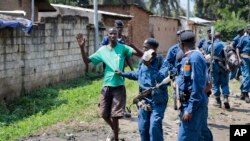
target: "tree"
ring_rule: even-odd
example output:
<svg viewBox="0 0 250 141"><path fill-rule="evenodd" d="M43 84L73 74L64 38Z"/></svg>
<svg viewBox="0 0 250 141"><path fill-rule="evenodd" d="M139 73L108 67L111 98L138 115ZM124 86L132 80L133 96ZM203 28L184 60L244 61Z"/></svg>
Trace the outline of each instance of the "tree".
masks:
<svg viewBox="0 0 250 141"><path fill-rule="evenodd" d="M222 17L222 13L218 12L220 11L220 9L228 8L229 11L234 11L236 14L239 10L240 12L239 18L240 17L246 20L250 20L250 10L248 6L250 4L250 0L194 0L195 2L195 15L202 18L217 20L215 19L221 19Z"/></svg>
<svg viewBox="0 0 250 141"><path fill-rule="evenodd" d="M223 35L222 39L226 41L231 40L237 34L236 31L238 28L242 28L246 27L247 24L246 21L241 18L240 17L242 11L244 11L245 10L239 11L236 13L233 11L232 13L227 7L223 9L221 9L217 12L222 16L221 20L217 20L215 24L215 28L217 32L218 30Z"/></svg>

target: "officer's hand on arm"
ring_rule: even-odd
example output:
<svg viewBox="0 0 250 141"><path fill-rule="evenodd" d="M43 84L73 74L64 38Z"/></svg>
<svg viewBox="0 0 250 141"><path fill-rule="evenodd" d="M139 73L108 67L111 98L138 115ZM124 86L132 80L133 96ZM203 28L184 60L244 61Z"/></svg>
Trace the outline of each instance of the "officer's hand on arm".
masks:
<svg viewBox="0 0 250 141"><path fill-rule="evenodd" d="M119 70L115 70L115 73L119 75L121 75L122 72Z"/></svg>
<svg viewBox="0 0 250 141"><path fill-rule="evenodd" d="M185 122L189 122L190 121L192 117L191 113L188 113L186 110L183 115L183 119Z"/></svg>
<svg viewBox="0 0 250 141"><path fill-rule="evenodd" d="M86 55L85 51L84 47L85 49L85 38L83 38L83 34L79 33L80 34L77 34L76 38L81 51L82 57L85 64L88 64L90 61Z"/></svg>

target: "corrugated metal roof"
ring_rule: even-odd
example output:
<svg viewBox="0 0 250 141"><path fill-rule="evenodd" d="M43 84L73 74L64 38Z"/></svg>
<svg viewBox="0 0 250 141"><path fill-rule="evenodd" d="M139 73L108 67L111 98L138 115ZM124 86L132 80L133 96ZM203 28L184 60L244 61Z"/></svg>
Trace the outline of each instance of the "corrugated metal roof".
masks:
<svg viewBox="0 0 250 141"><path fill-rule="evenodd" d="M189 20L190 21L196 24L211 24L215 21L211 21L197 17L190 17ZM183 16L178 16L181 18L187 20L187 17Z"/></svg>
<svg viewBox="0 0 250 141"><path fill-rule="evenodd" d="M77 7L67 5L57 4L50 4L54 7L65 8L75 10L90 12L94 13L94 10L92 9ZM100 14L112 16L115 16L127 18L133 18L133 16L131 15L127 15L121 14L110 12L98 10L99 15Z"/></svg>
<svg viewBox="0 0 250 141"><path fill-rule="evenodd" d="M25 16L26 14L26 12L22 10L13 10L11 11L0 11L0 14L15 15L16 15L19 16L17 15Z"/></svg>

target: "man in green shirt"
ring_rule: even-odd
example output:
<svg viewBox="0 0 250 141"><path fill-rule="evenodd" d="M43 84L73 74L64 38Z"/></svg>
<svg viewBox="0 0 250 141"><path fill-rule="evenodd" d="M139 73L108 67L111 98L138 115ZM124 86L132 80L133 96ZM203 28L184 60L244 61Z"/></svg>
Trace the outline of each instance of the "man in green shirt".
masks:
<svg viewBox="0 0 250 141"><path fill-rule="evenodd" d="M108 33L109 39L109 44L102 47L89 57L87 56L84 48L85 46L85 40L82 34L78 34L76 38L80 47L84 63L87 64L91 62L96 65L102 62L106 65L104 72L104 85L101 91L100 102L100 115L109 125L112 128L114 136L112 139L115 141L119 140L118 134L119 130L119 118L123 117L125 109L126 101L126 91L124 85L124 78L114 72L118 70L122 71L124 66L125 58L134 55L141 56L141 54L137 52L130 47L126 45L121 44L117 42L117 28L110 28Z"/></svg>

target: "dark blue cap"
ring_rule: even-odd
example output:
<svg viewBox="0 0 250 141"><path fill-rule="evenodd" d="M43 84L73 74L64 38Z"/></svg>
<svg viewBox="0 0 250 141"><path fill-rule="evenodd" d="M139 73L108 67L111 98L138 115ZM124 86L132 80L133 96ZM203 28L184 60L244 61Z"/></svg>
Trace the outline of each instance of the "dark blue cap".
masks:
<svg viewBox="0 0 250 141"><path fill-rule="evenodd" d="M158 41L156 39L152 38L148 38L144 41L143 46L146 47L152 47L157 48L159 45Z"/></svg>
<svg viewBox="0 0 250 141"><path fill-rule="evenodd" d="M185 31L180 34L180 38L181 42L193 42L195 39L195 33L194 35L193 31L189 30L187 30Z"/></svg>
<svg viewBox="0 0 250 141"><path fill-rule="evenodd" d="M115 27L123 27L124 25L122 20L115 20Z"/></svg>
<svg viewBox="0 0 250 141"><path fill-rule="evenodd" d="M208 28L207 31L209 33L211 33L211 28Z"/></svg>
<svg viewBox="0 0 250 141"><path fill-rule="evenodd" d="M239 33L245 30L244 29L244 28L239 28L235 31L238 33Z"/></svg>

